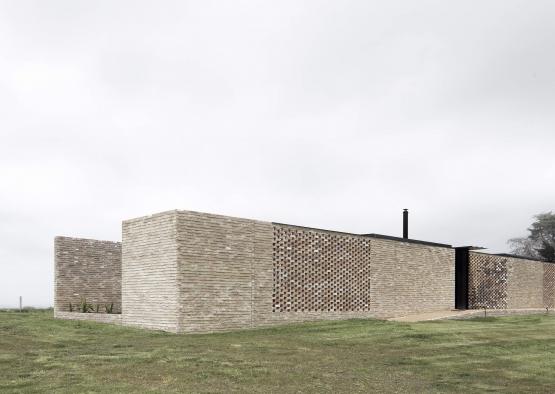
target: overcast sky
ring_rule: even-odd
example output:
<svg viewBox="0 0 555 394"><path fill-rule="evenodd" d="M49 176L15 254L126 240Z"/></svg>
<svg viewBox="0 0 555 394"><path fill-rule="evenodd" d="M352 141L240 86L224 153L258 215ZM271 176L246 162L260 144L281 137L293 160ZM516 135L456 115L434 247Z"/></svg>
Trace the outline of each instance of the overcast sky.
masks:
<svg viewBox="0 0 555 394"><path fill-rule="evenodd" d="M53 237L58 235L121 240L121 220L172 209L193 210L352 232L402 235L401 208L410 208L410 238L460 245L484 245L494 252L507 251L506 240L524 234L534 214L555 209L555 1L530 1L203 1L6 1L0 1L0 306L16 306L21 294L26 305L53 305Z"/></svg>

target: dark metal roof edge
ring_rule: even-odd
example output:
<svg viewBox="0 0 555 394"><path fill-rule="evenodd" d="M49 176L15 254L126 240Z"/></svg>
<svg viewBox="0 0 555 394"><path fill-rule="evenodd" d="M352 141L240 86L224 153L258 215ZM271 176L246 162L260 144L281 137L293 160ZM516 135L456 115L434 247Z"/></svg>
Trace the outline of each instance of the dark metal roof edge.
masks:
<svg viewBox="0 0 555 394"><path fill-rule="evenodd" d="M554 263L555 265L555 262L548 261L536 258L529 257L512 254L506 253L490 253L475 251L471 251L471 252L484 255L495 256L511 258L516 258L516 259L533 261L545 263Z"/></svg>
<svg viewBox="0 0 555 394"><path fill-rule="evenodd" d="M535 261L549 263L555 263L555 262L552 262L537 258L522 256L513 254L505 253L497 253L496 255L504 257L516 258L519 259Z"/></svg>
<svg viewBox="0 0 555 394"><path fill-rule="evenodd" d="M312 231L317 231L334 234L343 235L371 238L385 239L394 241L411 243L439 247L452 248L452 245L445 244L426 241L417 240L378 234L373 233L369 234L360 234L317 228L295 225L288 224L275 222L272 222L273 225L283 226L300 229Z"/></svg>
<svg viewBox="0 0 555 394"><path fill-rule="evenodd" d="M427 241L419 240L412 239L385 235L373 233L369 234L362 234L365 236L373 238L384 239L396 241L401 242L405 242L425 245L439 247L449 248L453 248L452 245L446 244Z"/></svg>
<svg viewBox="0 0 555 394"><path fill-rule="evenodd" d="M483 250L488 248L477 246L470 246L466 245L468 246L458 246L454 248L457 249L467 249L472 251L479 250Z"/></svg>

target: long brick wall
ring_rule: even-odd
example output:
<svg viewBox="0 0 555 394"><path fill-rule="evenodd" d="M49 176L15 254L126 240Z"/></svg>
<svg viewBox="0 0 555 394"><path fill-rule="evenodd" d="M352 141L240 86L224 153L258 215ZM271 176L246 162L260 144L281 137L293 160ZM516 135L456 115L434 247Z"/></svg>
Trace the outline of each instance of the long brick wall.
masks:
<svg viewBox="0 0 555 394"><path fill-rule="evenodd" d="M447 247L441 247L382 239L371 239L371 310L378 316L390 316L429 311L448 310L454 308L455 280L455 250Z"/></svg>
<svg viewBox="0 0 555 394"><path fill-rule="evenodd" d="M450 309L454 303L454 251L449 248L386 240L363 236L187 211L177 211L178 281L180 305L178 331L191 332L213 331L262 326L311 320L382 316L419 311Z"/></svg>
<svg viewBox="0 0 555 394"><path fill-rule="evenodd" d="M55 313L62 312L68 312L70 302L76 307L84 297L87 303L100 304L100 310L104 311L104 304L114 304L114 312L121 312L121 243L78 238L62 237L55 237L54 244L55 262L54 305Z"/></svg>
<svg viewBox="0 0 555 394"><path fill-rule="evenodd" d="M470 251L469 256L469 309L479 308L502 309L506 308L515 309L554 307L555 299L555 264L526 259L480 253Z"/></svg>
<svg viewBox="0 0 555 394"><path fill-rule="evenodd" d="M406 314L450 309L454 307L455 281L455 251L452 247L372 235L358 235L188 211L169 211L122 222L123 243L57 237L55 243L56 262L55 307L59 315L68 310L69 302L77 304L81 296L91 303L114 303L117 311L122 310L121 324L177 332L209 332L313 320L329 320L368 317L387 317ZM555 307L555 264L471 252L469 256L469 303L471 308L528 308Z"/></svg>
<svg viewBox="0 0 555 394"><path fill-rule="evenodd" d="M204 332L263 326L311 320L382 316L421 310L449 309L453 302L453 251L449 248L440 248L363 236L187 211L169 211L122 222L123 245L89 240L84 243L62 237L56 240L57 267L62 269L56 272L56 300L65 300L65 295L76 293L75 287L68 290L62 284L89 280L91 276L84 268L92 265L81 265L78 270L69 271L65 262L83 260L85 256L96 264L107 254L121 262L121 279L105 278L115 292L120 291L122 306L121 324L177 332ZM95 265L103 274L116 271L104 270L105 265ZM104 282L99 288L107 288Z"/></svg>
<svg viewBox="0 0 555 394"><path fill-rule="evenodd" d="M543 286L544 262L526 260L513 258L508 258L508 266L509 276L507 294L507 307L510 309L533 308L539 308L543 307Z"/></svg>

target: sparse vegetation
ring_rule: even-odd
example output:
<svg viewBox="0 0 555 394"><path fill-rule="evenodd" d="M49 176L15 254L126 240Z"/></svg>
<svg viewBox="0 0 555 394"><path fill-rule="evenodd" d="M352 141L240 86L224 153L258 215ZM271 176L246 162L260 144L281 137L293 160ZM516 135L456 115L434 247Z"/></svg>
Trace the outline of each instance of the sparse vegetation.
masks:
<svg viewBox="0 0 555 394"><path fill-rule="evenodd" d="M88 313L89 311L93 311L93 305L87 302L86 298L81 298L79 309L80 312L83 313Z"/></svg>
<svg viewBox="0 0 555 394"><path fill-rule="evenodd" d="M219 334L179 335L90 322L55 320L51 311L32 311L28 313L0 312L0 393L75 393L82 392L109 393L154 392L158 393L207 392L291 393L446 392L518 392L551 393L555 384L555 317L543 315L416 323L401 323L372 320L357 320L300 324L268 329L261 329Z"/></svg>
<svg viewBox="0 0 555 394"><path fill-rule="evenodd" d="M86 298L81 298L80 302L78 305L78 312L83 313L106 313L110 314L114 313L114 303L106 304L92 304L87 302ZM69 312L75 312L75 305L70 302L69 305ZM101 310L103 305L103 312Z"/></svg>
<svg viewBox="0 0 555 394"><path fill-rule="evenodd" d="M112 303L108 304L105 304L105 311L106 313L111 314L113 313L113 308L114 304Z"/></svg>

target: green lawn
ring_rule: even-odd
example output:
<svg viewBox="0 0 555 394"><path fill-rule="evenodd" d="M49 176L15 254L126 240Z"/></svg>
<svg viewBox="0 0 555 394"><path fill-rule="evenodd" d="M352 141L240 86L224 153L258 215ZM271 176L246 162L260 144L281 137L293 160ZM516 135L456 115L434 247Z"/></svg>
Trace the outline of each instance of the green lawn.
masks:
<svg viewBox="0 0 555 394"><path fill-rule="evenodd" d="M126 328L96 323L54 320L51 311L34 311L26 313L0 312L0 392L48 393L103 392L258 392L262 393L307 392L475 392L493 391L514 392L555 392L555 318L544 315L417 323L399 323L370 320L298 324L285 327L206 335L179 335Z"/></svg>

